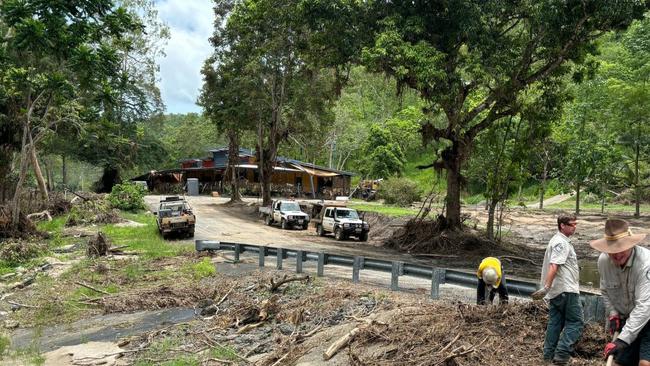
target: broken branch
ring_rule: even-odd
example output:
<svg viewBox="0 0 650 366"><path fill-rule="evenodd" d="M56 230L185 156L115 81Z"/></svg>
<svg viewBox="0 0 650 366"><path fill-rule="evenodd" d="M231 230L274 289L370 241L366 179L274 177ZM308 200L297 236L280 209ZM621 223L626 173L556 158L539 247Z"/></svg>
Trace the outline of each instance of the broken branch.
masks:
<svg viewBox="0 0 650 366"><path fill-rule="evenodd" d="M107 295L110 295L110 293L106 292L106 291L95 288L89 285L83 283L79 281L75 281L74 283L81 286L97 292L100 293Z"/></svg>

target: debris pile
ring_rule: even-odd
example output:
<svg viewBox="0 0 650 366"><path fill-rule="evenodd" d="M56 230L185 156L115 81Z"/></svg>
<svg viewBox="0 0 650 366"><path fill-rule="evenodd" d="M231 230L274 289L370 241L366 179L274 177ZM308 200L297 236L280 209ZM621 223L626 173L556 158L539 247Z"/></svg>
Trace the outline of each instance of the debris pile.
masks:
<svg viewBox="0 0 650 366"><path fill-rule="evenodd" d="M27 238L38 233L36 226L24 214L20 214L17 227L13 227L12 220L13 216L9 207L0 205L0 238Z"/></svg>
<svg viewBox="0 0 650 366"><path fill-rule="evenodd" d="M543 345L547 315L546 307L540 302L529 302L499 306L482 307L475 305L461 304L454 306L437 303L406 309L384 323L379 323L360 328L349 344L348 355L354 364L374 365L534 365L542 363L541 349ZM591 365L600 360L602 349L607 342L606 334L602 328L592 324L585 329L584 335L576 349L576 358L571 365Z"/></svg>
<svg viewBox="0 0 650 366"><path fill-rule="evenodd" d="M20 263L39 256L43 254L47 249L47 244L43 242L34 239L30 240L12 239L7 239L2 241L2 245L0 245L0 260L10 263Z"/></svg>
<svg viewBox="0 0 650 366"><path fill-rule="evenodd" d="M73 205L65 225L66 226L86 225L104 223L118 223L124 221L119 217L118 210L111 208L108 202L100 196L93 196L93 198L84 200L80 203Z"/></svg>
<svg viewBox="0 0 650 366"><path fill-rule="evenodd" d="M469 232L454 230L448 230L446 219L440 214L437 219L433 220L427 219L411 219L400 229L395 231L391 237L387 239L385 246L410 253L456 253L460 250L482 256L495 255L495 253L504 253L504 248L496 243Z"/></svg>

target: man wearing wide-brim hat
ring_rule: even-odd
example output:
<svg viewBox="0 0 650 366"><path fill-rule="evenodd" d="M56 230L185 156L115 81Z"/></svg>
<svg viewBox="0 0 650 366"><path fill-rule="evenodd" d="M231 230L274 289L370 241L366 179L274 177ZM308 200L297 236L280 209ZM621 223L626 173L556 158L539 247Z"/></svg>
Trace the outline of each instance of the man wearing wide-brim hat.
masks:
<svg viewBox="0 0 650 366"><path fill-rule="evenodd" d="M603 238L589 242L591 246L598 251L602 252L598 260L598 268L600 275L600 287L609 317L609 327L611 333L621 331L616 340L607 344L604 353L605 357L613 354L615 363L619 365L631 365L650 366L650 326L647 322L650 318L650 250L636 245L643 241L645 234L634 234L625 220L617 219L608 219L605 224L605 234Z"/></svg>

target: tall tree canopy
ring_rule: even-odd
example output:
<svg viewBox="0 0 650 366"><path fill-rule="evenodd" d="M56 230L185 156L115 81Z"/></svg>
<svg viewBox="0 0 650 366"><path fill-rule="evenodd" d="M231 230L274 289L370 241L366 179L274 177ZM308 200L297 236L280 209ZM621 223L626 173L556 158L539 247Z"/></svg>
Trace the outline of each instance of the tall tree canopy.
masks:
<svg viewBox="0 0 650 366"><path fill-rule="evenodd" d="M487 0L454 0L450 1L385 1L368 3L358 15L362 20L351 28L373 35L372 40L364 45L360 61L371 71L386 73L396 79L399 87L416 89L427 104L425 108L430 120L423 127L422 132L426 141L440 141L446 145L433 165L447 172L446 217L452 227L460 226L460 197L463 165L469 157L475 137L502 118L515 115L521 110L523 94L531 88L542 90L536 103L545 104L554 102L562 84L556 81L572 70L566 63L581 64L594 49L593 41L605 31L627 27L634 19L642 17L649 5L644 1L613 2L606 0L568 1L560 0L522 1ZM320 13L331 17L332 12L347 12L350 1L340 1L340 6L313 1L309 4L312 25L327 29L330 23ZM324 49L334 50L350 41L340 36L322 40ZM439 114L445 115L442 124L435 116ZM350 19L339 14L336 19ZM348 57L353 63L359 59Z"/></svg>
<svg viewBox="0 0 650 366"><path fill-rule="evenodd" d="M88 115L88 110L83 108L84 102L96 96L101 96L112 78L119 73L120 66L117 52L112 42L126 33L138 29L138 22L123 9L115 7L111 1L80 2L76 3L64 2L7 0L0 3L0 23L4 37L0 47L0 78L2 82L1 97L3 122L14 125L13 131L20 131L20 171L12 205L13 221L17 225L21 191L30 162L37 171L36 144L59 124L73 121Z"/></svg>

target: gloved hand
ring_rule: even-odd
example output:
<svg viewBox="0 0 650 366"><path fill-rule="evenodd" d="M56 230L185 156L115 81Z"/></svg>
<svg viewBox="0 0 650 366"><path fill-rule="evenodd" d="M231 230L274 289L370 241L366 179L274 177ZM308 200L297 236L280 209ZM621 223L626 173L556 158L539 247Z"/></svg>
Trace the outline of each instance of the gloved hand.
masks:
<svg viewBox="0 0 650 366"><path fill-rule="evenodd" d="M539 290L538 290L531 294L532 299L535 300L539 300L543 298L548 292L549 288L545 287Z"/></svg>
<svg viewBox="0 0 650 366"><path fill-rule="evenodd" d="M617 339L613 342L609 342L606 346L604 350L604 357L605 359L609 356L611 355L615 357L627 347L629 346L627 343L619 339Z"/></svg>
<svg viewBox="0 0 650 366"><path fill-rule="evenodd" d="M619 315L617 314L616 314L609 317L609 333L613 335L616 332L620 332L621 328L621 320Z"/></svg>

